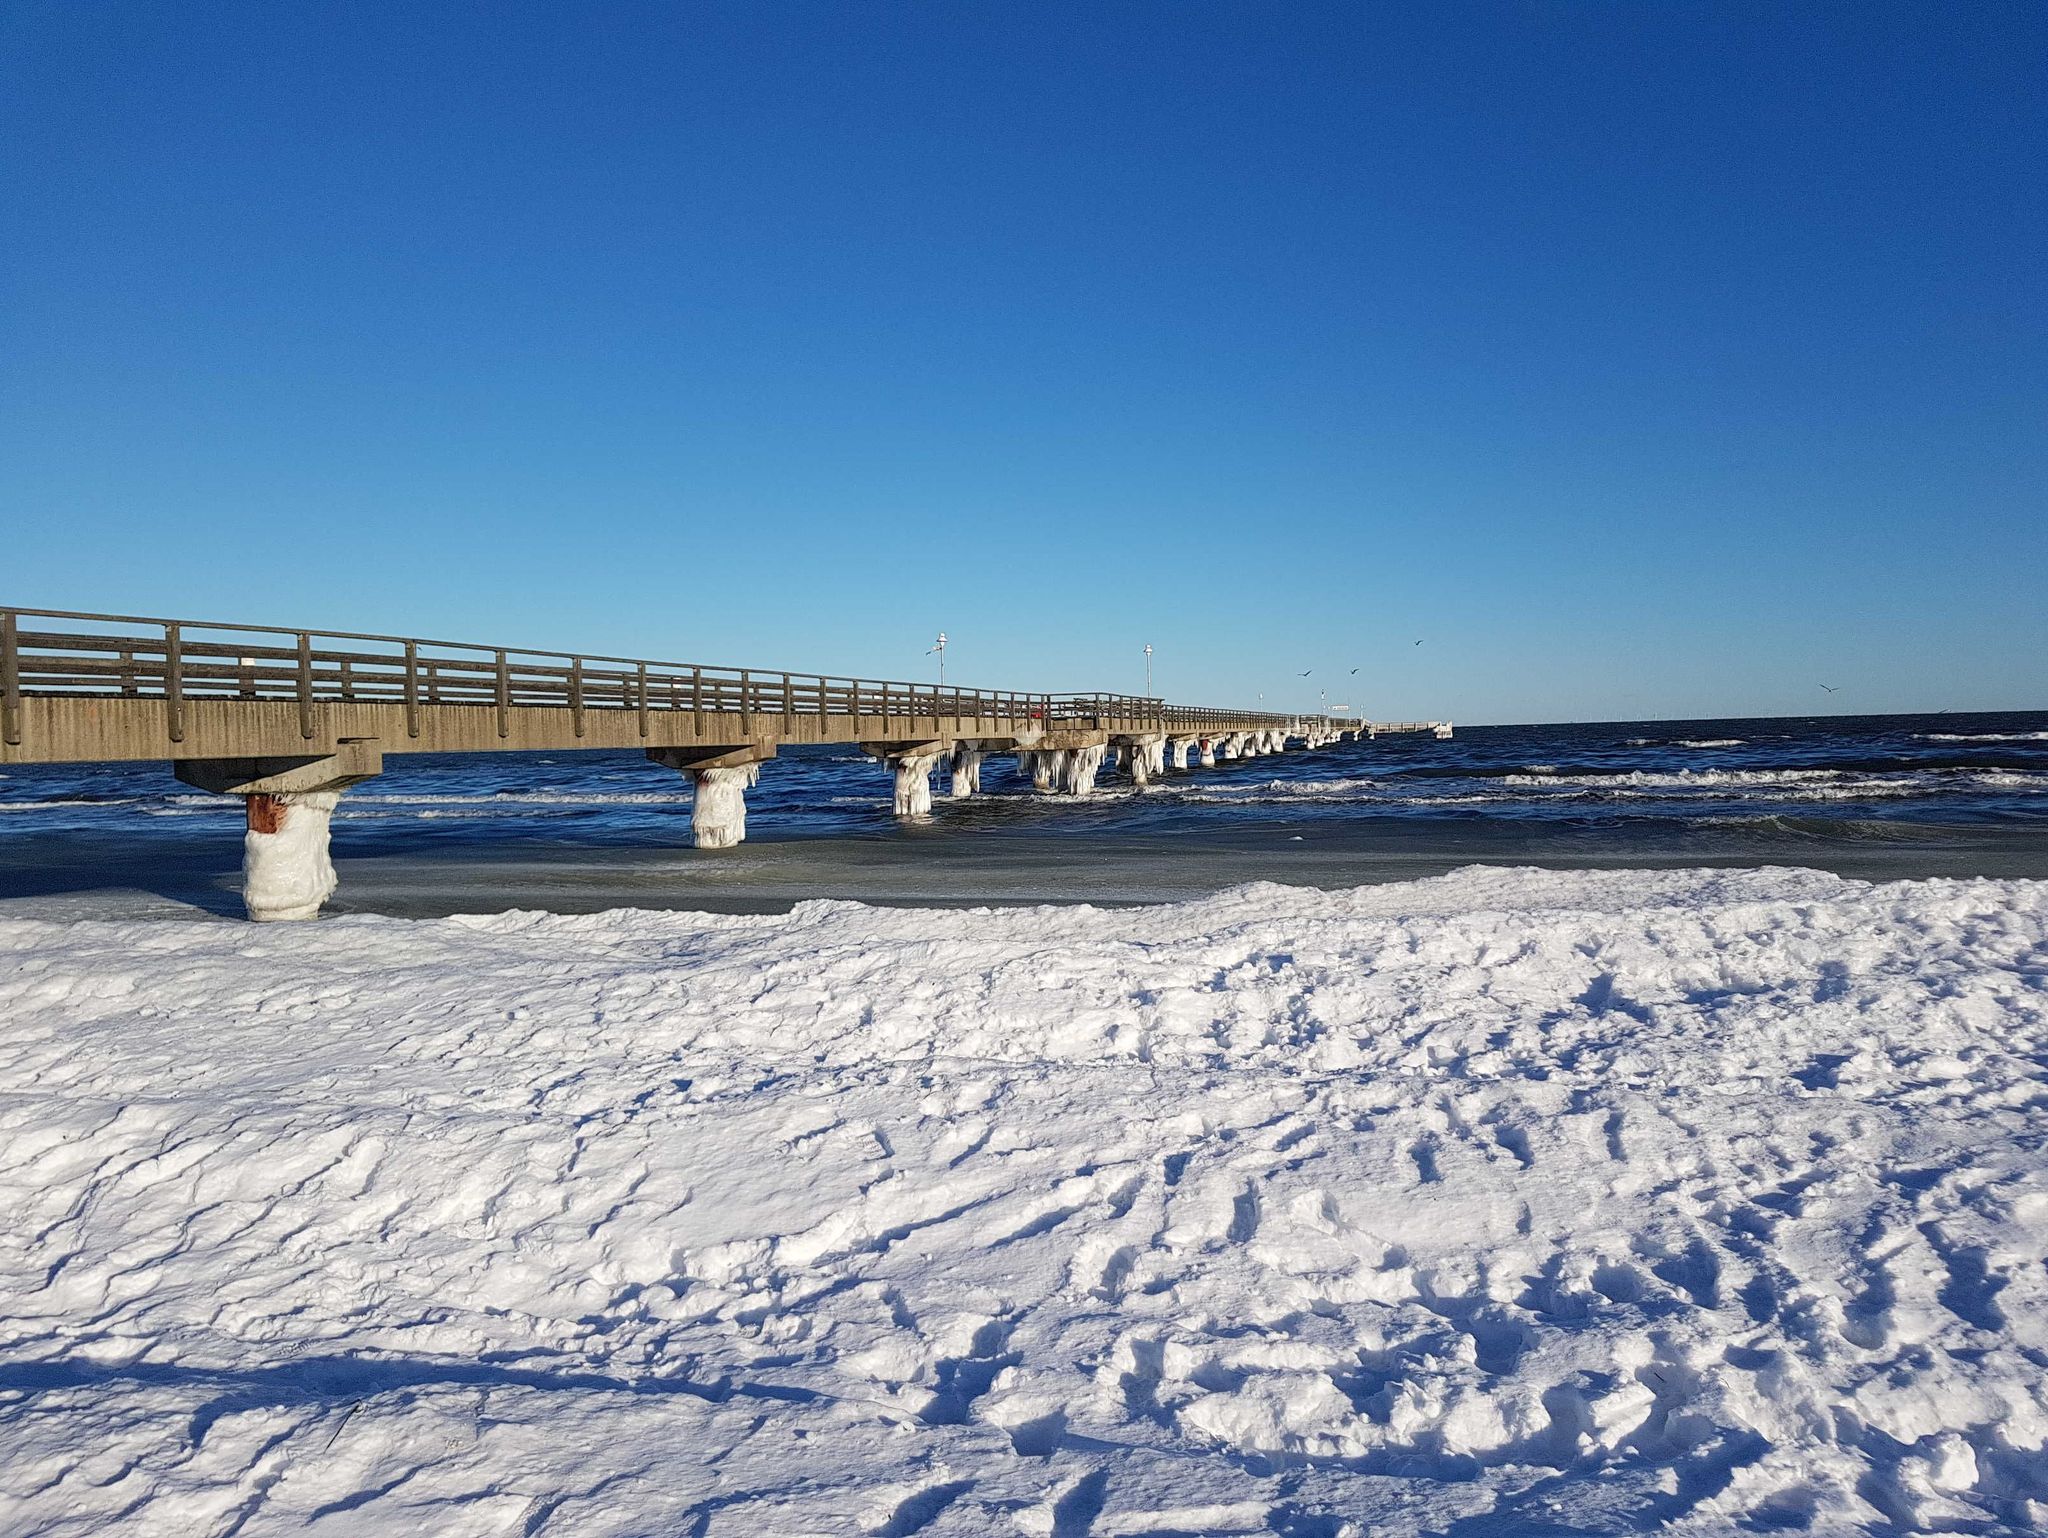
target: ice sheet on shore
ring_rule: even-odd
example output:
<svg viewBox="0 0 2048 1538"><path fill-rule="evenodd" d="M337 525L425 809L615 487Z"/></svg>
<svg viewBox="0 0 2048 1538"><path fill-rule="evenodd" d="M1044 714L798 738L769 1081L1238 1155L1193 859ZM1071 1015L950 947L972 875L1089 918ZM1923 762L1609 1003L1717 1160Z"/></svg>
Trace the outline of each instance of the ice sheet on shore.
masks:
<svg viewBox="0 0 2048 1538"><path fill-rule="evenodd" d="M1338 894L1256 885L1178 907L928 911L813 902L784 917L626 913L289 926L0 921L0 1528L10 1533L354 1533L1032 1534L1730 1531L1770 1527L2032 1531L2047 1523L2048 886L2013 881L1866 885L1801 871L1576 874L1479 870Z"/></svg>

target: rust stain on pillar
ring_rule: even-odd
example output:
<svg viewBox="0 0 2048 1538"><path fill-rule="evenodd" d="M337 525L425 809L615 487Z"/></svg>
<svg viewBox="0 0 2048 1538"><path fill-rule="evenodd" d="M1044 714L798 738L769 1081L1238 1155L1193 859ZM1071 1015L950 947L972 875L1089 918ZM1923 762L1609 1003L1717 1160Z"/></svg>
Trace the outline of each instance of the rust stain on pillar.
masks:
<svg viewBox="0 0 2048 1538"><path fill-rule="evenodd" d="M259 793L245 796L248 831L264 834L276 834L282 830L285 817L286 803L282 795Z"/></svg>

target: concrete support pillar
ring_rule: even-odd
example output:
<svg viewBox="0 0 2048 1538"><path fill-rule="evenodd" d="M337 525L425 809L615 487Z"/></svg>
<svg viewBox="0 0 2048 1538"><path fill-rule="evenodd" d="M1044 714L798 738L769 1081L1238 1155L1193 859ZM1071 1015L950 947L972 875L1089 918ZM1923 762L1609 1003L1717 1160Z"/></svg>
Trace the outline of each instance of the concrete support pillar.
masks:
<svg viewBox="0 0 2048 1538"><path fill-rule="evenodd" d="M1211 737L1205 737L1200 740L1199 764L1203 767L1214 767L1217 763L1218 739Z"/></svg>
<svg viewBox="0 0 2048 1538"><path fill-rule="evenodd" d="M979 793L982 757L982 752L960 745L955 747L951 759L951 795L957 799Z"/></svg>
<svg viewBox="0 0 2048 1538"><path fill-rule="evenodd" d="M1050 788L1056 763L1054 754L1047 751L1038 751L1020 755L1020 767L1028 767L1034 790L1045 791Z"/></svg>
<svg viewBox="0 0 2048 1538"><path fill-rule="evenodd" d="M685 774L693 786L691 821L693 847L700 849L727 849L744 841L746 834L746 791L758 783L762 763L776 754L772 743L754 742L745 745L647 749L646 756L652 762Z"/></svg>
<svg viewBox="0 0 2048 1538"><path fill-rule="evenodd" d="M1164 771L1165 737L1149 737L1139 739L1125 746L1124 751L1133 783L1141 788L1148 786Z"/></svg>
<svg viewBox="0 0 2048 1538"><path fill-rule="evenodd" d="M918 818L928 816L932 807L931 774L941 755L938 751L914 751L891 757L889 762L894 772L895 786L894 811L899 818Z"/></svg>
<svg viewBox="0 0 2048 1538"><path fill-rule="evenodd" d="M176 761L172 767L178 779L205 791L242 796L246 811L243 868L245 909L250 919L261 922L311 920L338 886L330 855L331 816L345 788L381 772L381 751L373 739L343 740L329 751L301 756Z"/></svg>
<svg viewBox="0 0 2048 1538"><path fill-rule="evenodd" d="M1237 756L1237 738L1235 734L1230 734L1215 739L1214 748L1216 759L1225 761L1232 760Z"/></svg>
<svg viewBox="0 0 2048 1538"><path fill-rule="evenodd" d="M744 841L746 830L745 792L759 782L760 764L756 762L741 765L686 769L693 786L692 829L694 847L702 849L724 849Z"/></svg>
<svg viewBox="0 0 2048 1538"><path fill-rule="evenodd" d="M1178 770L1188 770L1191 751L1199 745L1201 739L1185 737L1170 738L1168 743L1171 766Z"/></svg>
<svg viewBox="0 0 2048 1538"><path fill-rule="evenodd" d="M1106 751L1106 746L1098 745L1060 752L1059 756L1062 760L1060 784L1062 790L1076 797L1085 797L1092 794Z"/></svg>
<svg viewBox="0 0 2048 1538"><path fill-rule="evenodd" d="M258 793L245 796L247 815L243 865L245 910L250 919L263 922L312 919L339 883L330 859L330 818L341 794L337 789L299 793Z"/></svg>

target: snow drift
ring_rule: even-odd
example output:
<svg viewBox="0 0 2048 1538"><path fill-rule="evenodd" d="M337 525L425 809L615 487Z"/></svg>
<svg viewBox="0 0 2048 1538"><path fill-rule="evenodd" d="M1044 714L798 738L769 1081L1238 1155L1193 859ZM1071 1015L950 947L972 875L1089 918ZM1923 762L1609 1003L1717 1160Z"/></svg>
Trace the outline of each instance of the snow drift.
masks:
<svg viewBox="0 0 2048 1538"><path fill-rule="evenodd" d="M1304 1534L1915 1529L2022 1532L2048 1524L2048 1029L2048 888L2015 881L1865 885L1807 872L1559 874L1472 870L1434 881L1333 893L1255 886L1179 907L930 912L809 903L789 915L341 919L285 931L225 924L0 922L0 1527L10 1532L457 1534Z"/></svg>

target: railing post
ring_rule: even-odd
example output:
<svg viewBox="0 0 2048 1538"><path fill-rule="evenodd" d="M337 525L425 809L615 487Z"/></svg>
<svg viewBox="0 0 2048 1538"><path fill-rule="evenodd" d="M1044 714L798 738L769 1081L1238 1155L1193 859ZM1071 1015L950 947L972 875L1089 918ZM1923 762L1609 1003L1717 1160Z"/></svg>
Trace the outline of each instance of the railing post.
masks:
<svg viewBox="0 0 2048 1538"><path fill-rule="evenodd" d="M636 702L638 733L643 740L649 736L648 671L647 665L644 661L637 664L636 675Z"/></svg>
<svg viewBox="0 0 2048 1538"><path fill-rule="evenodd" d="M15 611L10 610L0 613L0 737L9 746L21 743L18 616Z"/></svg>
<svg viewBox="0 0 2048 1538"><path fill-rule="evenodd" d="M507 652L500 648L496 653L496 698L497 732L501 740L509 737L510 682Z"/></svg>
<svg viewBox="0 0 2048 1538"><path fill-rule="evenodd" d="M783 731L786 736L794 732L794 720L793 676L784 672L783 677L782 705L783 709Z"/></svg>
<svg viewBox="0 0 2048 1538"><path fill-rule="evenodd" d="M828 720L828 699L827 680L823 675L817 679L818 691L818 721L821 737L826 733Z"/></svg>
<svg viewBox="0 0 2048 1538"><path fill-rule="evenodd" d="M119 653L119 685L121 694L125 697L135 697L139 692L136 674L135 653L132 646L123 646Z"/></svg>
<svg viewBox="0 0 2048 1538"><path fill-rule="evenodd" d="M165 624L165 681L169 740L181 744L185 739L184 720L182 637L180 627L175 623Z"/></svg>
<svg viewBox="0 0 2048 1538"><path fill-rule="evenodd" d="M417 738L420 732L419 719L418 662L416 642L409 640L405 643L405 672L404 695L406 726L408 738Z"/></svg>
<svg viewBox="0 0 2048 1538"><path fill-rule="evenodd" d="M740 699L743 731L750 739L754 732L752 686L750 671L743 668L740 673Z"/></svg>
<svg viewBox="0 0 2048 1538"><path fill-rule="evenodd" d="M692 666L692 696L693 730L698 737L702 736L704 728L703 715L703 682L701 666Z"/></svg>
<svg viewBox="0 0 2048 1538"><path fill-rule="evenodd" d="M311 648L309 633L301 632L298 636L297 679L298 712L302 738L310 740L315 736L313 717Z"/></svg>
<svg viewBox="0 0 2048 1538"><path fill-rule="evenodd" d="M581 657L572 658L570 674L570 703L573 733L578 738L585 736L583 666Z"/></svg>

